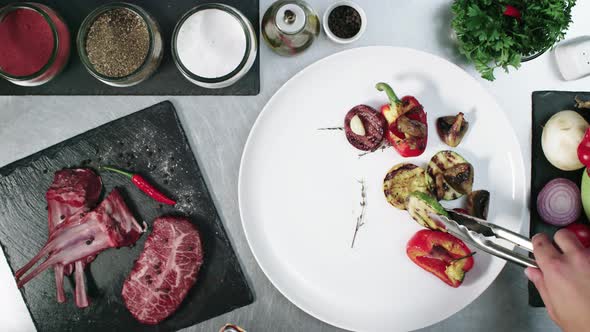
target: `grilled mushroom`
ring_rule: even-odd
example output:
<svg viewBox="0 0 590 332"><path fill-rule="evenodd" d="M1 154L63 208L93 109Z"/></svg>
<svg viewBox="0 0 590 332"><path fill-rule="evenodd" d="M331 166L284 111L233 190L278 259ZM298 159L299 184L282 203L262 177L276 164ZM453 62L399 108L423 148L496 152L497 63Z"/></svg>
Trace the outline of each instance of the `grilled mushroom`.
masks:
<svg viewBox="0 0 590 332"><path fill-rule="evenodd" d="M482 219L487 220L490 197L489 191L485 190L478 190L470 193L467 197L467 209L469 214L475 217Z"/></svg>
<svg viewBox="0 0 590 332"><path fill-rule="evenodd" d="M468 163L461 163L451 167L444 172L444 178L446 182L458 192L462 194L467 194L471 192L474 179L474 173L472 165Z"/></svg>
<svg viewBox="0 0 590 332"><path fill-rule="evenodd" d="M455 116L448 116L442 117L437 119L437 131L442 141L446 144L452 147L458 146L467 132L469 124L464 118L464 114L460 112Z"/></svg>

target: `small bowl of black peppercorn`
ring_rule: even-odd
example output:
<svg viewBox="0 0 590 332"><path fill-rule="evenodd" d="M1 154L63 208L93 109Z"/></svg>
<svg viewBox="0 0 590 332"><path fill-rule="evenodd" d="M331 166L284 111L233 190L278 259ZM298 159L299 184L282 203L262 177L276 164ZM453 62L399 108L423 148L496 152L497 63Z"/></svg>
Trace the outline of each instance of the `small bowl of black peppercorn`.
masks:
<svg viewBox="0 0 590 332"><path fill-rule="evenodd" d="M333 41L337 43L344 44L352 43L360 38L366 29L367 20L364 10L358 5L351 1L340 1L331 5L325 12L323 16L323 25L326 35Z"/></svg>

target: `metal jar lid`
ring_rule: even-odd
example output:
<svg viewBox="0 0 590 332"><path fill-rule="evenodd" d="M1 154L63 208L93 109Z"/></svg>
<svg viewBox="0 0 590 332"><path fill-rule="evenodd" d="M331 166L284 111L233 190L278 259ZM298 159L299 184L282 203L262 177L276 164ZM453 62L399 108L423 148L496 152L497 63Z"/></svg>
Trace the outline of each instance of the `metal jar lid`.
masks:
<svg viewBox="0 0 590 332"><path fill-rule="evenodd" d="M293 3L288 3L279 8L275 17L275 21L279 30L286 34L295 34L301 31L305 27L306 21L306 16L305 12L303 8L297 4Z"/></svg>
<svg viewBox="0 0 590 332"><path fill-rule="evenodd" d="M309 48L314 41L319 36L320 30L320 19L311 6L304 1L300 0L278 0L270 6L265 12L262 19L261 28L261 34L264 41L271 50L280 55L285 56L293 56L302 52Z"/></svg>

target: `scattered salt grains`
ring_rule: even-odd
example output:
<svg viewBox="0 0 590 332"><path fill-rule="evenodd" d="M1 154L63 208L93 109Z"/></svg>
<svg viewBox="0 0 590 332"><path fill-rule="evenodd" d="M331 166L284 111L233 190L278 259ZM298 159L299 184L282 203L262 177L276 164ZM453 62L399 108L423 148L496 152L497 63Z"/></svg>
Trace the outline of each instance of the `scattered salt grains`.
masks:
<svg viewBox="0 0 590 332"><path fill-rule="evenodd" d="M196 206L195 197L200 197L200 193L196 192L193 188L187 188L189 189L184 189L175 193L177 195L176 200L177 198L177 203L174 207L181 212L186 213L194 212Z"/></svg>
<svg viewBox="0 0 590 332"><path fill-rule="evenodd" d="M132 171L139 171L153 178L161 188L177 201L175 209L183 213L193 213L197 207L198 199L202 197L203 193L192 188L183 188L176 179L179 174L190 174L190 170L183 167L184 159L175 154L191 150L184 146L176 147L172 150L162 148L158 142L163 136L158 129L150 125L145 125L136 130L132 142L118 140L109 145L102 145L96 149L96 154L92 159L80 160L76 166L84 166L97 167L101 165L110 165L123 168ZM182 189L173 191L174 187Z"/></svg>

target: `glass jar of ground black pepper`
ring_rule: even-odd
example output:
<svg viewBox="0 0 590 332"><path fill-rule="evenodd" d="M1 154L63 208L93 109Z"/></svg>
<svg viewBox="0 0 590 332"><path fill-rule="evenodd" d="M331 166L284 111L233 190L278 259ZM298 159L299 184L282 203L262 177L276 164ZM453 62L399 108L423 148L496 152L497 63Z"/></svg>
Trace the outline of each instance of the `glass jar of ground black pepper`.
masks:
<svg viewBox="0 0 590 332"><path fill-rule="evenodd" d="M126 87L138 84L151 76L160 65L163 54L163 44L159 25L152 16L139 6L127 3L110 3L96 9L88 15L82 23L77 36L77 46L81 61L91 75L106 84L117 87Z"/></svg>
<svg viewBox="0 0 590 332"><path fill-rule="evenodd" d="M49 82L61 72L67 63L70 55L70 31L59 14L51 8L43 4L22 2L7 5L0 8L0 77L20 86L37 86Z"/></svg>

